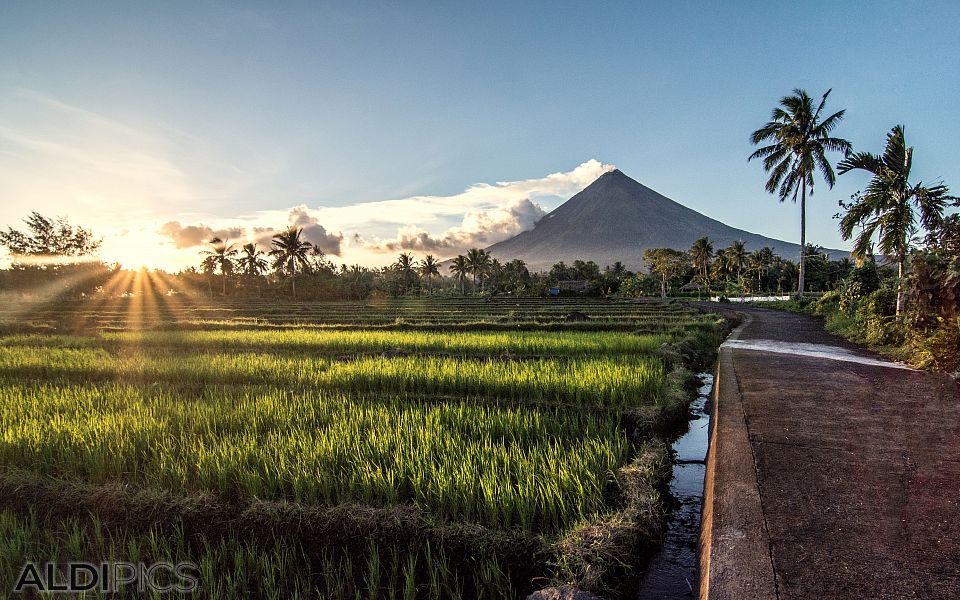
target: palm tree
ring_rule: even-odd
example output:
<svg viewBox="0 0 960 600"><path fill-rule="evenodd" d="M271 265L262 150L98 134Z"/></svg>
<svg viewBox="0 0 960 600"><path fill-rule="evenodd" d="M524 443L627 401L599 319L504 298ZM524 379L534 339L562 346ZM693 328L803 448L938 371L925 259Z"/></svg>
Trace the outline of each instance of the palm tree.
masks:
<svg viewBox="0 0 960 600"><path fill-rule="evenodd" d="M393 266L394 270L400 275L401 279L402 293L406 294L411 283L416 278L415 261L413 255L409 253L401 253L398 257L397 261Z"/></svg>
<svg viewBox="0 0 960 600"><path fill-rule="evenodd" d="M235 247L235 244L231 244L226 241L222 240L218 237L215 237L208 242L210 248L200 252L204 257L202 264L204 271L212 274L215 270L219 269L222 277L222 295L225 295L225 291L226 277L233 272L235 265L235 257L238 253Z"/></svg>
<svg viewBox="0 0 960 600"><path fill-rule="evenodd" d="M419 269L420 275L426 279L428 287L432 294L432 287L430 286L433 276L439 276L439 263L434 256L428 255L421 261Z"/></svg>
<svg viewBox="0 0 960 600"><path fill-rule="evenodd" d="M607 266L605 270L607 275L617 282L620 282L626 275L628 271L622 261L616 261L613 265Z"/></svg>
<svg viewBox="0 0 960 600"><path fill-rule="evenodd" d="M927 187L920 182L914 185L909 182L914 148L906 146L903 125L897 125L888 133L885 151L881 157L865 152L850 154L836 166L841 175L853 170L863 170L873 175L872 179L841 219L840 229L844 240L849 240L857 226L863 227L856 239L852 255L861 262L871 250L871 239L879 232L879 248L882 253L897 257L898 279L903 279L910 238L917 232L914 206L919 209L921 226L929 231L935 230L943 220L943 211L948 203L955 203L959 200L951 195L943 183ZM903 308L903 290L898 288L897 311L898 316Z"/></svg>
<svg viewBox="0 0 960 600"><path fill-rule="evenodd" d="M267 255L262 251L253 243L248 243L242 246L242 254L237 262L245 274L252 276L258 276L263 274L269 266L268 262L265 257Z"/></svg>
<svg viewBox="0 0 960 600"><path fill-rule="evenodd" d="M778 195L781 202L790 197L795 203L799 192L801 213L800 266L798 281L798 293L803 294L804 288L806 239L805 235L807 190L813 191L815 170L819 170L828 186L832 188L835 182L835 175L825 153L829 151L848 153L851 148L850 143L842 138L829 137L831 132L843 118L845 111L841 110L821 120L821 114L831 90L824 93L816 110L810 96L803 89L794 89L793 95L782 97L779 106L773 109L770 121L751 135L751 142L756 145L765 142L772 142L758 149L749 156L748 160L763 159L764 170L771 173L765 187L769 193Z"/></svg>
<svg viewBox="0 0 960 600"><path fill-rule="evenodd" d="M743 240L735 240L727 250L726 255L726 259L730 268L738 282L747 262L747 253L745 248L745 244Z"/></svg>
<svg viewBox="0 0 960 600"><path fill-rule="evenodd" d="M293 299L296 300L296 292L295 281L298 270L302 271L310 268L309 254L314 246L301 238L303 229L292 227L285 231L274 235L271 242L272 249L269 254L274 257L273 267L279 272L288 274L291 279L292 293Z"/></svg>
<svg viewBox="0 0 960 600"><path fill-rule="evenodd" d="M712 265L712 275L716 280L726 279L730 272L729 260L728 260L727 255L729 248L716 251Z"/></svg>
<svg viewBox="0 0 960 600"><path fill-rule="evenodd" d="M765 247L751 253L748 260L750 268L757 274L757 292L763 291L763 280L773 263L774 258L773 250L769 247Z"/></svg>
<svg viewBox="0 0 960 600"><path fill-rule="evenodd" d="M708 237L704 236L697 239L691 247L689 253L693 267L697 270L699 275L705 281L709 279L709 274L710 262L713 256L713 245Z"/></svg>
<svg viewBox="0 0 960 600"><path fill-rule="evenodd" d="M469 250L466 257L469 270L473 277L474 288L477 285L478 275L481 280L484 274L490 266L492 257L486 250L473 248Z"/></svg>
<svg viewBox="0 0 960 600"><path fill-rule="evenodd" d="M458 255L452 262L448 268L460 283L461 287L461 294L465 296L465 291L464 286L466 277L469 272L469 267L466 256Z"/></svg>

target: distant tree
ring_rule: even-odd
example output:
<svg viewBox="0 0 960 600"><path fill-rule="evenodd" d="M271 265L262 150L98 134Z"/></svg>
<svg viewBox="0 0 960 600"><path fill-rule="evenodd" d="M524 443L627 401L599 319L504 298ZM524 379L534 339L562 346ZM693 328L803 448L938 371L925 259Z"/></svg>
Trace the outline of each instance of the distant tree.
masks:
<svg viewBox="0 0 960 600"><path fill-rule="evenodd" d="M235 258L238 254L235 245L223 240L218 237L215 237L208 242L209 248L201 251L201 255L204 256L202 263L203 271L211 275L217 270L221 272L222 287L222 295L226 296L226 282L227 276L233 273L235 268Z"/></svg>
<svg viewBox="0 0 960 600"><path fill-rule="evenodd" d="M344 264L341 275L341 283L349 298L359 300L367 297L374 288L376 283L376 274L365 267L358 265L353 265L347 269Z"/></svg>
<svg viewBox="0 0 960 600"><path fill-rule="evenodd" d="M406 294L416 281L417 277L415 261L413 255L409 253L401 253L392 267L397 274L400 281L400 294Z"/></svg>
<svg viewBox="0 0 960 600"><path fill-rule="evenodd" d="M727 250L725 254L725 258L732 273L735 279L739 282L747 263L747 256L744 240L735 240Z"/></svg>
<svg viewBox="0 0 960 600"><path fill-rule="evenodd" d="M770 121L752 134L750 139L753 144L771 143L758 149L749 156L748 160L763 159L764 170L771 174L765 186L769 193L778 195L781 202L789 198L796 202L799 191L801 213L800 266L798 280L798 293L804 292L806 238L805 234L807 189L813 195L814 171L819 170L830 189L835 184L835 174L825 154L829 151L848 153L852 147L848 141L830 136L845 114L843 109L821 120L821 114L831 90L824 93L816 110L810 96L803 89L795 89L793 95L782 97L779 106L773 109Z"/></svg>
<svg viewBox="0 0 960 600"><path fill-rule="evenodd" d="M625 277L626 277L629 271L621 261L617 261L612 265L607 266L604 271L612 280L619 281Z"/></svg>
<svg viewBox="0 0 960 600"><path fill-rule="evenodd" d="M309 271L313 273L332 275L335 274L336 268L334 263L328 259L325 252L316 244L312 244L308 253L309 267Z"/></svg>
<svg viewBox="0 0 960 600"><path fill-rule="evenodd" d="M73 257L89 256L96 252L102 244L102 239L94 238L91 230L71 225L64 217L48 218L33 210L25 220L26 230L18 230L8 227L6 231L0 231L0 245L6 247L10 255L15 258L28 256Z"/></svg>
<svg viewBox="0 0 960 600"><path fill-rule="evenodd" d="M466 257L462 255L458 255L452 262L449 269L454 276L459 282L461 287L461 294L464 295L465 291L464 287L466 278L470 270L470 268Z"/></svg>
<svg viewBox="0 0 960 600"><path fill-rule="evenodd" d="M473 248L469 250L466 256L469 270L473 277L473 285L477 285L478 277L481 281L491 263L492 258L486 250Z"/></svg>
<svg viewBox="0 0 960 600"><path fill-rule="evenodd" d="M683 273L688 266L689 258L687 253L668 248L652 248L644 250L643 255L643 260L648 266L651 272L660 276L661 282L661 296L666 298L668 289L668 283L670 279Z"/></svg>
<svg viewBox="0 0 960 600"><path fill-rule="evenodd" d="M637 274L627 277L620 283L619 293L625 297L639 297L647 295L651 295L660 291L660 283L654 281L654 279L638 272Z"/></svg>
<svg viewBox="0 0 960 600"><path fill-rule="evenodd" d="M708 237L704 236L697 239L691 247L689 253L692 265L697 272L699 277L705 282L709 281L709 273L711 260L713 256L713 245Z"/></svg>
<svg viewBox="0 0 960 600"><path fill-rule="evenodd" d="M419 269L420 274L427 282L427 286L432 294L432 288L431 283L434 276L439 277L439 261L432 255L428 255L420 262Z"/></svg>
<svg viewBox="0 0 960 600"><path fill-rule="evenodd" d="M251 276L259 276L264 274L270 266L266 258L266 254L262 251L253 243L247 243L242 246L241 251L242 253L237 260L238 265L245 274Z"/></svg>
<svg viewBox="0 0 960 600"><path fill-rule="evenodd" d="M552 266L548 274L550 281L554 283L565 280L571 280L575 279L575 271L572 267L567 265L564 261L560 261Z"/></svg>
<svg viewBox="0 0 960 600"><path fill-rule="evenodd" d="M853 256L862 261L870 250L872 237L879 233L879 247L881 252L895 257L898 265L898 279L903 280L910 239L917 231L914 207L919 210L921 225L928 231L937 231L943 220L943 212L948 203L956 204L958 199L950 195L947 187L941 183L927 187L920 182L913 184L909 183L914 148L906 146L903 125L897 125L888 133L884 155L873 155L867 152L852 153L837 165L840 175L855 170L863 170L873 175L866 188L848 208L840 223L841 234L846 241L853 237L855 228L862 228L854 243ZM903 309L904 294L903 285L898 285L896 314L900 315Z"/></svg>
<svg viewBox="0 0 960 600"><path fill-rule="evenodd" d="M502 284L502 288L518 294L524 293L529 289L532 284L532 278L524 261L519 259L514 259L503 265L501 278Z"/></svg>
<svg viewBox="0 0 960 600"><path fill-rule="evenodd" d="M10 268L1 271L0 288L27 291L45 296L59 296L65 294L80 296L96 292L114 276L119 267L111 268L94 257L101 244L101 240L95 238L90 230L71 225L65 218L50 218L33 211L24 221L26 228L19 230L8 227L6 231L0 231L0 246L5 247L11 259Z"/></svg>
<svg viewBox="0 0 960 600"><path fill-rule="evenodd" d="M273 266L279 273L289 275L291 282L292 297L296 301L296 276L299 271L310 269L310 262L308 256L314 246L301 238L302 228L292 227L285 231L274 235L272 239L270 255L274 257Z"/></svg>
<svg viewBox="0 0 960 600"><path fill-rule="evenodd" d="M731 263L727 256L729 248L724 248L716 252L712 264L711 273L713 278L719 281L728 279L732 274Z"/></svg>
<svg viewBox="0 0 960 600"><path fill-rule="evenodd" d="M752 252L748 257L747 263L749 271L756 275L756 289L758 292L763 291L764 286L763 282L772 265L774 253L770 247L766 247Z"/></svg>

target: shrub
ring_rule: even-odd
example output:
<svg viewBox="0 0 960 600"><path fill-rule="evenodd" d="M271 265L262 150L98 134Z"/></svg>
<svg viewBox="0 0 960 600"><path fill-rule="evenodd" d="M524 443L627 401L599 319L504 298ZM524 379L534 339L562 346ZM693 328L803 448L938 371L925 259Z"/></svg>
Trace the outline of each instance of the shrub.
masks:
<svg viewBox="0 0 960 600"><path fill-rule="evenodd" d="M934 369L950 373L957 373L960 369L960 316L952 319L938 319L938 326L932 335L918 340L915 344L917 348L917 366Z"/></svg>
<svg viewBox="0 0 960 600"><path fill-rule="evenodd" d="M876 263L873 261L866 261L862 266L854 268L847 279L848 282L856 282L860 287L862 295L868 295L880 288L881 280Z"/></svg>
<svg viewBox="0 0 960 600"><path fill-rule="evenodd" d="M895 289L888 287L882 287L872 292L866 299L866 305L871 314L882 317L892 317L896 315L897 292Z"/></svg>
<svg viewBox="0 0 960 600"><path fill-rule="evenodd" d="M852 280L846 280L842 286L839 297L839 306L840 310L847 314L853 314L857 309L860 300L864 295L863 287L858 281Z"/></svg>

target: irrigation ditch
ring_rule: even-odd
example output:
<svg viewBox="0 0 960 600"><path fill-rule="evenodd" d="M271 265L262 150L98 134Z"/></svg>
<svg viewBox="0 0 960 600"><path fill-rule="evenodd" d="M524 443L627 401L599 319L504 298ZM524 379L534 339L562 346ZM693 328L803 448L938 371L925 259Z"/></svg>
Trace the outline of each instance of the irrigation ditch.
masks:
<svg viewBox="0 0 960 600"><path fill-rule="evenodd" d="M710 410L714 381L713 373L704 372L698 375L702 383L698 390L697 398L691 403L687 431L672 444L674 459L669 487L669 501L671 509L664 532L662 547L650 562L639 589L638 600L678 600L696 597L698 586L698 544L703 504L705 461L709 443Z"/></svg>

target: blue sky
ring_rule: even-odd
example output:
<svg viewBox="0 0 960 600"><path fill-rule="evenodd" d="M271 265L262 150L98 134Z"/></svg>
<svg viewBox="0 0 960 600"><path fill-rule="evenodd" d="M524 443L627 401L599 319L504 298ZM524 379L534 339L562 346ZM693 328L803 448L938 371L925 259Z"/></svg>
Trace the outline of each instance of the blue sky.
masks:
<svg viewBox="0 0 960 600"><path fill-rule="evenodd" d="M960 125L955 108L960 89L960 44L955 43L960 4L919 2L843 3L826 2L530 3L139 3L23 3L0 8L0 221L12 225L30 209L68 215L108 236L107 255L169 267L193 260L197 250L178 231L235 233L254 240L255 228L305 224L341 254L337 261L387 264L404 240L425 236L461 243L495 239L525 228L609 164L685 205L735 226L786 240L798 240L798 210L764 193L761 165L747 162L749 133L764 122L777 99L799 85L815 95L833 87L829 107L848 111L839 133L860 149L879 152L890 126L905 123L917 180L942 180L960 191ZM809 240L842 248L833 217L838 203L865 184L863 175L849 174L832 191L818 184L808 218ZM519 182L477 190L473 183Z"/></svg>

